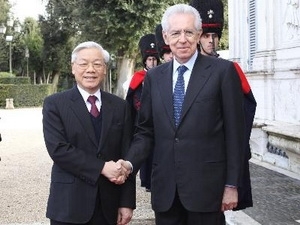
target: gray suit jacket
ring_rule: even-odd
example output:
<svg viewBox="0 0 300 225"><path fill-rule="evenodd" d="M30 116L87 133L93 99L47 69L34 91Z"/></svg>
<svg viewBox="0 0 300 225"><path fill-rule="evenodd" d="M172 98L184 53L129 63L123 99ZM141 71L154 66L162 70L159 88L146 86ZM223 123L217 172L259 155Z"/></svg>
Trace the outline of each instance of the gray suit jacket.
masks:
<svg viewBox="0 0 300 225"><path fill-rule="evenodd" d="M184 100L180 124L176 129L173 117L172 62L163 64L148 71L145 79L138 125L138 130L126 159L132 162L135 170L137 170L150 151L154 150L153 159L152 184L151 188L152 206L155 211L162 212L168 210L171 206L177 189L182 203L187 210L198 212L211 212L220 210L223 193L225 184L238 185L241 165L244 133L243 98L239 77L232 62L225 60L203 56L199 54L193 69Z"/></svg>
<svg viewBox="0 0 300 225"><path fill-rule="evenodd" d="M132 136L132 122L130 117L129 108L125 100L111 94L105 92L101 92L102 100L101 117L102 115L102 128L100 142L97 143L95 134L92 122L84 101L77 88L76 86L73 89L47 97L44 102L43 111L43 129L45 142L48 152L54 163L52 168L50 192L47 209L47 217L59 221L71 223L85 223L89 221L93 215L97 193L99 188L100 199L105 217L112 223L116 223L117 217L117 208L123 207L135 208L135 178L131 175L124 185L116 185L112 183L105 177L100 174L105 162L112 160L116 161L126 155Z"/></svg>

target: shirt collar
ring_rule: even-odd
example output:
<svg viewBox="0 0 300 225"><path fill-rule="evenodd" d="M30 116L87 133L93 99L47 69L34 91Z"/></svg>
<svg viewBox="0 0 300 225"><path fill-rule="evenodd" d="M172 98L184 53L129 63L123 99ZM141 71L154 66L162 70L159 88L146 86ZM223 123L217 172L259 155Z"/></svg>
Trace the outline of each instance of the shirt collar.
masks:
<svg viewBox="0 0 300 225"><path fill-rule="evenodd" d="M192 71L194 65L198 55L198 51L196 51L193 55L186 63L182 64L181 64L175 59L172 61L174 62L173 65L173 72L177 71L177 70L180 65L184 65L189 69L187 70Z"/></svg>
<svg viewBox="0 0 300 225"><path fill-rule="evenodd" d="M87 92L78 85L77 86L77 87L85 102L86 102L89 96L91 95L95 95L98 99L100 102L101 100L101 93L99 88L95 93L91 94Z"/></svg>

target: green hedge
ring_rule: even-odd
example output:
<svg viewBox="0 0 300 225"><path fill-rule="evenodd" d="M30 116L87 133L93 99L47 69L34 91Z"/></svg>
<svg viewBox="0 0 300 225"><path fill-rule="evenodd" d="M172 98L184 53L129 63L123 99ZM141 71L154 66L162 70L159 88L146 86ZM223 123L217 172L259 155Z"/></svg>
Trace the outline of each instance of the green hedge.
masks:
<svg viewBox="0 0 300 225"><path fill-rule="evenodd" d="M12 74L8 72L0 72L0 78L3 77L16 77L16 75L14 74Z"/></svg>
<svg viewBox="0 0 300 225"><path fill-rule="evenodd" d="M53 93L53 90L52 85L48 84L42 84L37 85L27 84L17 84L19 85L11 84L6 84L0 83L0 108L5 108L6 104L6 98L13 98L14 100L14 107L38 107L42 106L44 98L49 95ZM18 79L23 80L23 79L18 78Z"/></svg>
<svg viewBox="0 0 300 225"><path fill-rule="evenodd" d="M22 84L28 84L32 83L30 81L30 77L0 77L0 84L17 84L15 85Z"/></svg>

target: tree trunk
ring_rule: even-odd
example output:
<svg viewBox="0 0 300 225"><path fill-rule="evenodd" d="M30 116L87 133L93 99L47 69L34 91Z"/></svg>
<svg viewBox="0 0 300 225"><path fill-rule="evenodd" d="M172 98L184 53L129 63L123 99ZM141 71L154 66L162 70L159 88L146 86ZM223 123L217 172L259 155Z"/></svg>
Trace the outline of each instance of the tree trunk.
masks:
<svg viewBox="0 0 300 225"><path fill-rule="evenodd" d="M56 93L57 91L58 84L59 80L60 73L58 72L56 72L53 76L52 85L53 89L53 93Z"/></svg>
<svg viewBox="0 0 300 225"><path fill-rule="evenodd" d="M33 77L33 84L36 85L36 72L34 70Z"/></svg>
<svg viewBox="0 0 300 225"><path fill-rule="evenodd" d="M134 71L134 69L135 61L136 60L124 57L118 60L118 62L117 69L118 67L117 76L117 86L114 90L114 94L115 94L122 98L125 98L127 93L128 86Z"/></svg>

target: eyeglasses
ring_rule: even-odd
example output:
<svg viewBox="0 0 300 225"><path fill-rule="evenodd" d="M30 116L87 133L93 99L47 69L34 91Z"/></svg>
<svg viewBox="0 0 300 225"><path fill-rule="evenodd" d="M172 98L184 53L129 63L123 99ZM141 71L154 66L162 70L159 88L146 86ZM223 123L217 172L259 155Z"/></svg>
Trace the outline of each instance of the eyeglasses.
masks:
<svg viewBox="0 0 300 225"><path fill-rule="evenodd" d="M181 36L182 32L186 38L192 38L196 36L197 31L191 30L176 30L178 31L173 31L169 32L170 37L173 39L177 39Z"/></svg>
<svg viewBox="0 0 300 225"><path fill-rule="evenodd" d="M91 64L94 69L98 70L104 67L105 65L104 63L100 62L78 62L80 63L74 62L80 67L78 68L85 69L89 68L90 64Z"/></svg>

